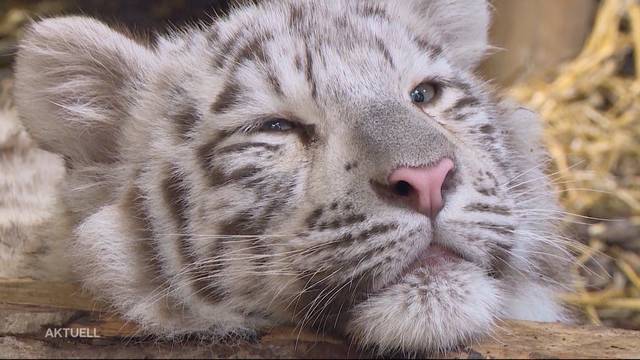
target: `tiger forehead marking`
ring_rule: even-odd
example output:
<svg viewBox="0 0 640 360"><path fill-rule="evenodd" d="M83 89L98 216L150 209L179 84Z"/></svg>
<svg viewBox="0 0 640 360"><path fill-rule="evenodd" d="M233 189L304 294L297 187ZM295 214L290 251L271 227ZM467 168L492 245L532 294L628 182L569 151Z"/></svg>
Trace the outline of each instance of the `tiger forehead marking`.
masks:
<svg viewBox="0 0 640 360"><path fill-rule="evenodd" d="M80 195L70 186L66 201L78 217L74 251L87 286L150 333L170 337L197 332L219 337L231 333L250 333L284 322L341 333L363 347L407 354L441 351L489 333L496 321L507 318L554 321L566 318L552 294L566 283L568 258L554 221L539 220L555 211L555 200L543 171L544 153L538 145L537 120L531 112L499 99L473 71L487 49L488 4L483 0L334 1L284 0L240 7L213 23L170 34L146 47L89 18L49 19L33 24L22 43L17 62L16 100L27 127L42 145L70 159L70 183L85 190Z"/></svg>

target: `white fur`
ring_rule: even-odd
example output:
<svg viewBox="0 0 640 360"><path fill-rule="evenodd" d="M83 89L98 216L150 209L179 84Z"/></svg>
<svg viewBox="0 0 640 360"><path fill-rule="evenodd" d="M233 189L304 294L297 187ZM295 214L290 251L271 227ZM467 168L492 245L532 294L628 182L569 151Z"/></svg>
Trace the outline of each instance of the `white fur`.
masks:
<svg viewBox="0 0 640 360"><path fill-rule="evenodd" d="M63 193L76 225L74 253L84 284L150 333L171 337L195 331L215 335L245 333L291 320L300 326L331 327L347 333L360 345L414 353L443 350L491 332L494 321L507 317L549 321L565 318L553 295L563 284L568 257L558 240L553 216L530 209L555 210L556 203L543 170L544 152L539 148L535 115L512 104L499 102L472 72L487 48L488 3L450 0L357 2L338 1L277 1L235 9L228 18L161 38L155 47L142 45L90 18L48 19L33 25L21 46L17 66L16 102L29 130L43 147L65 155L72 168ZM445 157L456 159L456 185L446 193L446 207L434 220L385 197L389 173L398 167L428 167ZM463 254L465 260L403 273L434 242ZM432 104L413 104L408 94L423 80L439 84L439 96ZM264 131L262 121L285 118L295 123L295 131ZM501 250L505 265L497 262Z"/></svg>
<svg viewBox="0 0 640 360"><path fill-rule="evenodd" d="M37 148L20 125L15 111L0 110L0 238L0 277L8 278L25 277L43 280L63 280L69 278L70 268L65 260L68 250L66 246L70 238L70 225L59 197L59 187L65 173L64 165L60 157Z"/></svg>

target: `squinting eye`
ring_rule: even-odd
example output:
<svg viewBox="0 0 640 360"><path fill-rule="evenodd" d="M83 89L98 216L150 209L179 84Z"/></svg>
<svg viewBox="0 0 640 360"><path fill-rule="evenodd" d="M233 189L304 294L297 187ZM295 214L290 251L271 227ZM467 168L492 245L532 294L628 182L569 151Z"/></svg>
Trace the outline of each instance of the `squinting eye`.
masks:
<svg viewBox="0 0 640 360"><path fill-rule="evenodd" d="M295 126L295 124L287 120L283 119L274 119L263 123L259 129L260 131L271 132L282 132L291 131Z"/></svg>
<svg viewBox="0 0 640 360"><path fill-rule="evenodd" d="M412 102L421 105L427 104L432 101L436 98L437 90L436 85L432 84L433 83L424 82L415 87L411 92L410 95Z"/></svg>

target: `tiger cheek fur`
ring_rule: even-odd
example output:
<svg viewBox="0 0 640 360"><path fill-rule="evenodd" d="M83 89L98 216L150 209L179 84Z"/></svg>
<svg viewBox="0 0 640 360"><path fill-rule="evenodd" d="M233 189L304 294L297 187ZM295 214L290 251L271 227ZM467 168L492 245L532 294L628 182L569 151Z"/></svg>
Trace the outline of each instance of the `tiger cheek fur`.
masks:
<svg viewBox="0 0 640 360"><path fill-rule="evenodd" d="M128 318L141 324L148 332L169 337L196 332L216 336L250 333L283 322L346 334L359 345L385 351L416 353L444 350L489 333L496 320L507 318L554 321L566 318L552 294L565 285L569 258L554 223L539 219L558 210L544 170L544 153L538 146L537 118L525 109L497 99L472 72L487 48L488 5L483 1L288 1L244 6L209 26L203 25L158 38L153 45L136 42L93 19L76 17L44 20L33 25L22 42L17 63L16 103L27 127L44 148L64 154L70 169L65 199L77 222L74 252L84 283ZM429 169L446 158L453 165L442 184L443 207L437 214L418 211L406 193L393 187L388 176L398 168ZM423 95L411 97L419 87Z"/></svg>

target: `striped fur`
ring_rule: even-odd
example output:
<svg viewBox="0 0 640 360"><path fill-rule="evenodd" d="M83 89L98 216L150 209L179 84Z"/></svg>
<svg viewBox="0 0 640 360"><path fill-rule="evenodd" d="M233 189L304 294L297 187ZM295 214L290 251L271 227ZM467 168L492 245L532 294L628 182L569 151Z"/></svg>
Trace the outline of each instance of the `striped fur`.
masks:
<svg viewBox="0 0 640 360"><path fill-rule="evenodd" d="M29 130L44 147L65 155L73 165L65 198L77 220L74 254L86 285L149 332L170 337L194 332L220 335L251 332L284 322L344 333L361 346L410 353L442 350L488 333L497 319L514 318L551 321L565 317L552 294L566 282L564 253L553 221L540 221L540 216L555 211L555 200L542 170L543 152L538 148L535 117L514 105L500 102L472 72L486 50L487 4L483 1L333 1L283 0L242 7L213 24L194 27L158 39L153 46L136 43L90 18L63 18L35 22L23 40L17 62L17 106ZM445 157L455 159L456 173L447 183L444 209L433 222L386 192L388 173L399 166L427 166ZM460 260L432 266L415 266L430 243L446 245L460 255ZM413 105L408 94L424 80L438 86L437 98L426 107Z"/></svg>

